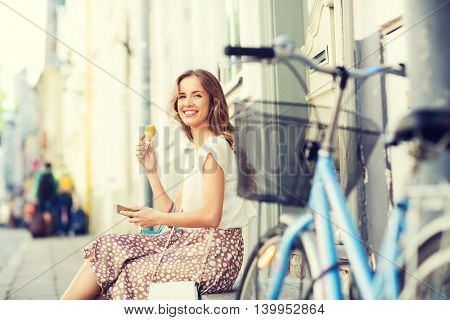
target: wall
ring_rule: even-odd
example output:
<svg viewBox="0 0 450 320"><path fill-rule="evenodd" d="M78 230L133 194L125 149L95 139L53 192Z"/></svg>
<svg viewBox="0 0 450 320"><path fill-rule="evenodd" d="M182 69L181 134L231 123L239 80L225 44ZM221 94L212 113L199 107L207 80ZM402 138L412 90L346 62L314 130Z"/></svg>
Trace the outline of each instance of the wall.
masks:
<svg viewBox="0 0 450 320"><path fill-rule="evenodd" d="M388 64L407 63L405 33L409 31L403 27L403 18L405 7L404 1L354 1L354 29L355 39L359 44L357 61L359 66L366 66L383 63ZM390 216L393 202L398 200L404 189L404 180L409 169L410 160L403 147L385 150L382 138L378 143L372 155L366 173L365 182L364 219L365 225L364 230L369 245L374 247L369 252L378 251ZM376 76L361 85L358 92L360 100L359 108L385 131L392 131L398 120L407 112L408 98L408 88L406 79L393 76ZM385 6L389 6L389 10L385 10Z"/></svg>

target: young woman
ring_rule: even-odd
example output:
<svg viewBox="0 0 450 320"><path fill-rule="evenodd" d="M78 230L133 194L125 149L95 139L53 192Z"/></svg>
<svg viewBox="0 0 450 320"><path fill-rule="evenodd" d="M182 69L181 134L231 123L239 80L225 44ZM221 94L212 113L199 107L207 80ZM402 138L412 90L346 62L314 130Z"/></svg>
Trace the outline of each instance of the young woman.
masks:
<svg viewBox="0 0 450 320"><path fill-rule="evenodd" d="M201 294L224 292L230 290L238 275L243 259L243 248L242 227L248 223L250 218L246 209L246 202L237 196L237 165L234 155L234 127L229 123L228 107L220 83L212 74L204 70L189 70L178 77L174 93L169 105L169 113L178 121L187 137L194 145L194 162L191 171L186 174L175 200L171 200L163 188L157 173L157 159L151 144L147 147L141 140L136 149L136 155L140 163L144 167L155 198L155 203L162 211L147 207L134 207L138 212L125 212L129 217L129 222L145 228L157 225L176 226L170 242L153 278L153 282L186 281L198 281ZM61 299L93 299L100 295L108 299L147 299L151 275L170 234L170 230L158 235L128 234L102 236L83 249L85 262ZM175 214L167 213L175 205Z"/></svg>

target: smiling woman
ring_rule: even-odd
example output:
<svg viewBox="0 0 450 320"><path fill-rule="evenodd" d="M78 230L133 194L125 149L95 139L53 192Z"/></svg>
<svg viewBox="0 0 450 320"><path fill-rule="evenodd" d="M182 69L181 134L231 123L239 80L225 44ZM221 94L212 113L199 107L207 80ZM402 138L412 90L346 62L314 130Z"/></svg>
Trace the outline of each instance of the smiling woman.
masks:
<svg viewBox="0 0 450 320"><path fill-rule="evenodd" d="M153 208L135 206L131 208L137 212L124 211L130 222L145 228L157 225L167 225L173 228L157 235L129 234L101 236L84 249L85 263L61 299L94 299L100 294L107 299L146 299L150 296L148 290L152 279L156 282L189 281L197 281L200 293L216 293L230 290L237 277L242 264L244 247L242 235L242 227L248 224L250 218L246 209L245 201L237 196L237 164L234 155L234 127L229 123L228 107L218 80L206 70L192 70L184 73L177 79L173 96L169 105L169 113L178 121L187 137L194 145L194 162L191 172L187 172L175 201L170 199L163 188L157 173L156 157L151 143L146 145L141 141L137 146L136 155L145 170L154 194L157 206L166 210L160 211ZM174 204L177 214L166 213ZM158 262L164 247L166 248L162 260Z"/></svg>

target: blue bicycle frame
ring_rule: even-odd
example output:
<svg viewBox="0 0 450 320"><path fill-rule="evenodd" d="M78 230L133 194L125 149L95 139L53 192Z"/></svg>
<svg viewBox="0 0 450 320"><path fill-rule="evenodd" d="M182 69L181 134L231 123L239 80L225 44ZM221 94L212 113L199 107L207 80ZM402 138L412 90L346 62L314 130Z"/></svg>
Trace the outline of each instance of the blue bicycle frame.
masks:
<svg viewBox="0 0 450 320"><path fill-rule="evenodd" d="M343 299L339 274L339 265L337 252L335 244L332 225L338 225L343 231L343 242L357 287L363 299L398 299L399 295L397 261L401 253L398 246L400 236L404 229L404 222L407 209L407 198L399 203L394 210L389 227L383 241L380 256L381 260L376 274L372 271L368 263L368 258L358 231L347 208L345 196L339 185L332 157L328 152L321 151L319 155L312 188L309 200L309 206L313 211L302 216L286 230L280 242L275 264L274 276L269 293L269 299L278 299L289 264L291 251L296 238L301 236L303 231L315 229L321 270L318 274L325 272L322 278L323 298L328 299ZM331 219L331 212L331 208L336 222Z"/></svg>

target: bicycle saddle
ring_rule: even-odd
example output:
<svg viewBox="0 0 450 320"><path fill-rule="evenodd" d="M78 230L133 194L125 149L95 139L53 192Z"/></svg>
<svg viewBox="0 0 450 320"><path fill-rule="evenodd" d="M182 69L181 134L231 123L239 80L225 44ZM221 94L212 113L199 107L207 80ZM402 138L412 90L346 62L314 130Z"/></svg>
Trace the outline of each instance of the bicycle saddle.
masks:
<svg viewBox="0 0 450 320"><path fill-rule="evenodd" d="M423 107L421 108L415 108L401 119L391 137L386 142L387 146L394 146L404 142L418 138L432 143L436 143L446 134L450 131L450 107Z"/></svg>

